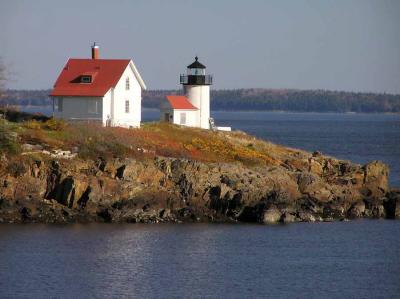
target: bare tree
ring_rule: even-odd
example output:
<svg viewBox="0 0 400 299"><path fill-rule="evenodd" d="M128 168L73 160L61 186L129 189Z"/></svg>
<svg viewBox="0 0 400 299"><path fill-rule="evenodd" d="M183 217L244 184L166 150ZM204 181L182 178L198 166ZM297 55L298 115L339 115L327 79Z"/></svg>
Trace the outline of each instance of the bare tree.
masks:
<svg viewBox="0 0 400 299"><path fill-rule="evenodd" d="M5 72L5 68L1 58L0 59L0 98L4 96L4 88L6 77Z"/></svg>
<svg viewBox="0 0 400 299"><path fill-rule="evenodd" d="M0 59L0 107L2 107L3 113L3 115L0 114L1 116L5 118L7 110L7 106L3 101L5 96L5 92L6 74L6 69L2 61L1 56Z"/></svg>

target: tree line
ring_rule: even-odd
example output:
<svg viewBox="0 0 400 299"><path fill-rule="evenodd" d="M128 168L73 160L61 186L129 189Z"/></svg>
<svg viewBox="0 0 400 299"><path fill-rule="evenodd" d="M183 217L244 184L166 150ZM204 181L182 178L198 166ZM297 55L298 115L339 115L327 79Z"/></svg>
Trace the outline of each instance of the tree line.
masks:
<svg viewBox="0 0 400 299"><path fill-rule="evenodd" d="M229 89L224 90L211 90L211 110L240 110L310 112L352 112L375 113L400 113L400 95L383 93L379 94L375 93L365 93L321 90L268 89ZM12 105L25 106L29 105L34 106L51 105L52 103L49 97L50 90L6 90L2 97L3 102ZM142 106L146 108L158 108L161 102L165 100L165 96L169 94L182 94L182 91L174 90L150 90L143 92Z"/></svg>

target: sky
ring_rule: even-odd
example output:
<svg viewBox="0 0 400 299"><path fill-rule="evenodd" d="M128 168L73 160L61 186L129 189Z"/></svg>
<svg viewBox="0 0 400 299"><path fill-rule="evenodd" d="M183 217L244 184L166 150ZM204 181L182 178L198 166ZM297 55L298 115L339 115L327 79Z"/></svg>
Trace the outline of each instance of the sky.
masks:
<svg viewBox="0 0 400 299"><path fill-rule="evenodd" d="M214 89L264 88L322 89L367 92L400 93L400 0L322 0L318 1L296 0L239 0L171 0L159 1L153 0L75 1L38 0L34 1L0 0L0 57L7 70L8 79L6 86L13 89L46 89L52 87L60 71L69 58L90 58L90 45L95 41L99 44L101 58L132 58L149 89L179 89L179 74L186 72L186 67L198 55L201 62L207 66L207 72L214 75Z"/></svg>

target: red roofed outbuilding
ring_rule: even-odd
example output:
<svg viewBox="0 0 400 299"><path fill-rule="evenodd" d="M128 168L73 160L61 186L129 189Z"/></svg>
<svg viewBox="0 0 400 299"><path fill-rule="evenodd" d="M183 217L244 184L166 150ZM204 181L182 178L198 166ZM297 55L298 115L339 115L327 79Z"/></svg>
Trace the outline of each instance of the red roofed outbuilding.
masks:
<svg viewBox="0 0 400 299"><path fill-rule="evenodd" d="M178 95L168 95L165 100L161 105L161 110L162 120L165 121L181 125L196 127L198 120L198 108L191 103L186 96Z"/></svg>
<svg viewBox="0 0 400 299"><path fill-rule="evenodd" d="M64 67L55 83L50 95L53 99L53 109L55 117L64 119L70 121L93 121L100 122L104 125L130 127L139 127L141 120L141 92L146 89L145 84L132 60L126 59L99 59L99 47L95 43L92 47L92 59L69 59Z"/></svg>
<svg viewBox="0 0 400 299"><path fill-rule="evenodd" d="M170 95L166 96L168 102L172 109L185 110L197 110L199 109L192 105L186 96L174 95Z"/></svg>

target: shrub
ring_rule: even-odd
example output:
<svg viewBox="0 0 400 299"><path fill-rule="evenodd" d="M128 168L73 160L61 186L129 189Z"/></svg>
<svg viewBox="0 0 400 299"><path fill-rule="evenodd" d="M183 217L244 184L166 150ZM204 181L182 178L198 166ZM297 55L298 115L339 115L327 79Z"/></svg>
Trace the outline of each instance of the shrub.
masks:
<svg viewBox="0 0 400 299"><path fill-rule="evenodd" d="M39 122L35 120L28 120L30 121L26 121L24 124L26 128L31 129L37 130L41 129L42 123Z"/></svg>
<svg viewBox="0 0 400 299"><path fill-rule="evenodd" d="M65 122L65 121L59 119L51 118L44 123L44 127L49 130L57 131L61 131L65 129L67 125Z"/></svg>
<svg viewBox="0 0 400 299"><path fill-rule="evenodd" d="M100 157L106 157L104 158L113 157L126 157L128 153L129 149L118 140L111 135L111 136L104 130L100 133L96 133L88 136L83 140L79 141L79 152L78 154L80 158L95 160Z"/></svg>
<svg viewBox="0 0 400 299"><path fill-rule="evenodd" d="M12 176L17 177L22 176L26 171L27 170L23 162L19 161L20 162L12 162L7 166L7 170Z"/></svg>
<svg viewBox="0 0 400 299"><path fill-rule="evenodd" d="M3 120L0 124L0 152L5 152L11 154L16 154L20 152L20 146L16 139L17 139L16 134L16 133L9 130L6 123Z"/></svg>

